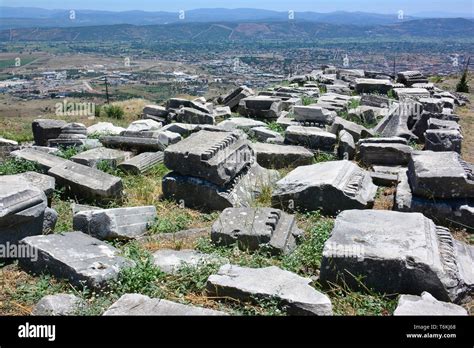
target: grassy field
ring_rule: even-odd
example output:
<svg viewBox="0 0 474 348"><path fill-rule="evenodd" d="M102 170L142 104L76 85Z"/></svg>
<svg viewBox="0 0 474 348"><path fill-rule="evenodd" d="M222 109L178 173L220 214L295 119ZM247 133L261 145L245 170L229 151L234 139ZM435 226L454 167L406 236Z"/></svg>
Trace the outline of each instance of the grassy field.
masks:
<svg viewBox="0 0 474 348"><path fill-rule="evenodd" d="M100 168L123 179L125 196L123 201L107 207L153 205L157 208L158 216L145 239L129 243L111 243L136 262L135 268L124 270L107 291L96 293L88 289L75 288L46 274L35 276L25 273L14 263L0 268L0 315L28 315L35 304L42 296L62 292L73 293L83 298L88 307L79 311L77 315L100 315L109 305L123 294L133 292L164 298L183 303L221 310L238 315L281 315L285 313L275 300L242 302L207 296L205 289L206 278L218 269L218 264L203 264L193 268L185 267L174 275L165 275L151 263L151 253L162 248L183 249L191 248L225 258L234 264L251 267L261 267L275 265L313 279L312 286L330 296L336 315L391 315L396 306L397 294L379 294L369 289L364 293L352 291L342 285L323 289L318 282L319 270L323 245L329 236L334 223L334 218L322 216L317 212L297 215L298 226L304 230L304 237L295 251L288 256L273 256L264 251L254 252L243 251L235 247L216 247L211 241L207 232L219 213L205 213L162 199L161 182L168 169L162 165L158 165L145 175L131 176L109 167ZM31 122L36 116L0 116L0 136L27 142L32 139ZM56 190L52 200L52 207L57 210L59 217L55 233L72 231L72 204L78 202L66 196L61 190ZM101 121L107 121L123 127L138 117L147 101L142 98L116 103L126 111L123 120L103 119L67 119L88 125ZM472 104L459 109L464 135L463 155L467 160L474 161L474 132L472 128L474 117ZM392 209L394 188L380 188L374 209ZM163 238L164 233L172 233L191 228L205 228L204 232L195 238L181 239ZM29 163L11 163L0 168L0 174L9 174L33 169ZM254 206L270 206L271 186L254 202ZM473 238L464 231L452 230L454 237L473 244ZM447 79L441 83L452 89L456 79ZM319 155L314 161L334 160L334 157ZM474 314L474 301L464 306ZM280 169L281 176L287 174L292 168ZM468 95L472 101L473 92ZM46 112L43 117L52 116ZM68 157L74 153L64 153ZM474 89L474 82L469 83Z"/></svg>
<svg viewBox="0 0 474 348"><path fill-rule="evenodd" d="M17 67L16 63L18 62L20 65L18 66L23 66L28 64L32 62L37 59L37 57L27 56L21 56L21 55L17 57L12 59L0 59L0 69L13 68ZM21 58L18 61L17 58Z"/></svg>

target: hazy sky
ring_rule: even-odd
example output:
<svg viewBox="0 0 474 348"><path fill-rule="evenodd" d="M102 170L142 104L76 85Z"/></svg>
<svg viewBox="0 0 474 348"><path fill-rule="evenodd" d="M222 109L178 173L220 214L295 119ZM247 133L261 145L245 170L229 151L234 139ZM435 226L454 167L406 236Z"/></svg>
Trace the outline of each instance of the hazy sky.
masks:
<svg viewBox="0 0 474 348"><path fill-rule="evenodd" d="M238 0L232 1L222 0L109 0L0 0L0 6L27 7L38 7L52 9L92 9L116 11L131 10L160 11L177 11L181 9L206 8L214 8L218 7L229 8L261 8L285 11L289 10L302 11L329 12L339 10L348 11L359 11L381 13L395 13L399 10L404 10L406 14L421 12L439 12L472 14L474 10L474 0Z"/></svg>

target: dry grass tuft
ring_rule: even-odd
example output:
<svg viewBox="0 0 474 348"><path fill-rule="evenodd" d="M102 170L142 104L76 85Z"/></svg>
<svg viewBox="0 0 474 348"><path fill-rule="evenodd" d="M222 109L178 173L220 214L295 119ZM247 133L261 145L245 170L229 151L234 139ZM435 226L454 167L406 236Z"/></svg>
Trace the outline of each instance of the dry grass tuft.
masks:
<svg viewBox="0 0 474 348"><path fill-rule="evenodd" d="M378 192L375 200L373 209L378 210L391 210L393 209L394 199L396 188L394 187L385 188L381 187Z"/></svg>

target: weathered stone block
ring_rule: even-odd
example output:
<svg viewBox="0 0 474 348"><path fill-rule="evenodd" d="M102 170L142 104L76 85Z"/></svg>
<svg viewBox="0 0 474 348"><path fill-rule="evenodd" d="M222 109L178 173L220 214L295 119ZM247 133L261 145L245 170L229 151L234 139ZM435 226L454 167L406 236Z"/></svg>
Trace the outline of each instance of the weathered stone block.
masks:
<svg viewBox="0 0 474 348"><path fill-rule="evenodd" d="M294 120L301 122L314 122L315 124L328 125L332 124L336 116L335 113L316 105L310 105L306 106L293 106Z"/></svg>
<svg viewBox="0 0 474 348"><path fill-rule="evenodd" d="M36 261L26 258L19 260L19 264L22 268L35 273L49 272L56 277L66 279L72 284L76 286L87 286L94 289L105 288L108 282L116 279L121 269L133 266L134 262L119 256L120 251L109 245L81 232L70 232L68 233L36 236L24 238L21 243L37 253L38 257Z"/></svg>
<svg viewBox="0 0 474 348"><path fill-rule="evenodd" d="M185 99L177 98L169 98L167 102L167 109L180 109L183 107L193 108L202 112L208 113L209 109L207 108L202 104L198 102Z"/></svg>
<svg viewBox="0 0 474 348"><path fill-rule="evenodd" d="M48 207L45 209L43 223L43 234L49 234L53 232L54 232L58 217L58 213L53 209L52 209Z"/></svg>
<svg viewBox="0 0 474 348"><path fill-rule="evenodd" d="M46 196L50 197L53 193L55 188L55 180L53 177L35 172L27 172L13 175L6 175L0 176L0 185L5 185L5 186L18 184L19 185L27 185L35 187L39 189L44 192Z"/></svg>
<svg viewBox="0 0 474 348"><path fill-rule="evenodd" d="M188 108L184 107L179 110L177 114L177 121L179 122L193 124L208 124L213 125L216 123L215 116L209 113L206 113L192 108Z"/></svg>
<svg viewBox="0 0 474 348"><path fill-rule="evenodd" d="M158 130L162 128L162 123L151 119L144 119L142 120L138 120L133 122L127 127L126 131L131 132L153 131L154 131Z"/></svg>
<svg viewBox="0 0 474 348"><path fill-rule="evenodd" d="M286 129L285 134L285 142L289 144L299 145L304 146L311 149L331 152L333 151L337 141L337 136L333 134L316 127L291 126Z"/></svg>
<svg viewBox="0 0 474 348"><path fill-rule="evenodd" d="M473 248L454 240L448 229L436 226L431 220L418 213L404 213L380 210L348 210L338 215L332 232L324 247L320 278L323 284L331 283L344 284L354 289L368 288L383 293L401 293L418 295L427 290L440 301L461 301L473 288L474 280L472 268L473 256Z"/></svg>
<svg viewBox="0 0 474 348"><path fill-rule="evenodd" d="M273 131L265 127L255 127L250 130L249 133L250 134L259 141L262 142L266 142L270 140L281 143L283 143L284 139L282 135L279 133L275 131Z"/></svg>
<svg viewBox="0 0 474 348"><path fill-rule="evenodd" d="M247 268L228 264L222 266L216 274L209 277L207 283L207 291L217 296L234 298L239 300L250 301L256 298L267 299L277 299L290 315L332 315L332 306L328 297L310 286L311 279L301 277L294 273L279 268L275 266L263 268Z"/></svg>
<svg viewBox="0 0 474 348"><path fill-rule="evenodd" d="M86 166L96 168L99 163L104 162L110 166L114 168L119 164L124 161L129 159L134 155L130 152L113 149L105 148L101 147L85 151L80 153L76 155L71 158L72 161Z"/></svg>
<svg viewBox="0 0 474 348"><path fill-rule="evenodd" d="M178 143L167 148L164 153L164 163L169 169L174 170L183 175L189 175L204 179L217 185L223 185L229 182L244 168L250 165L254 160L254 153L245 137L236 132L211 132L203 130L190 136L186 139Z"/></svg>
<svg viewBox="0 0 474 348"><path fill-rule="evenodd" d="M38 235L43 232L43 222L45 209L47 208L47 200L43 191L37 188L21 182L10 182L4 184L0 183L0 245L6 249L1 252L8 250L8 244L16 246L21 239L28 236ZM5 255L0 255L0 259L4 256Z"/></svg>
<svg viewBox="0 0 474 348"><path fill-rule="evenodd" d="M273 184L279 177L278 172L262 168L256 164L242 171L230 182L224 186L219 186L203 179L191 176L181 175L176 172L172 172L164 177L162 183L162 190L165 198L175 200L183 203L187 207L196 208L206 210L222 210L229 207L246 207L251 206L252 202L261 194L263 189Z"/></svg>
<svg viewBox="0 0 474 348"><path fill-rule="evenodd" d="M146 152L138 155L119 164L118 168L125 172L136 175L138 175L146 172L158 164L163 163L164 157L164 152Z"/></svg>
<svg viewBox="0 0 474 348"><path fill-rule="evenodd" d="M295 217L284 212L278 209L266 208L227 208L222 212L217 220L213 224L211 232L211 237L214 243L218 245L228 245L237 243L238 246L244 250L257 250L263 247L268 248L272 253L279 254L284 254L293 251L296 247L298 238L302 235L303 231L297 227Z"/></svg>
<svg viewBox="0 0 474 348"><path fill-rule="evenodd" d="M354 158L356 151L356 147L354 141L354 140L351 134L345 130L341 130L339 133L338 138L338 145L337 149L338 155L340 159L352 160Z"/></svg>
<svg viewBox="0 0 474 348"><path fill-rule="evenodd" d="M263 96L255 96L242 99L239 103L238 112L243 116L248 117L268 119L277 119L280 115L282 110L282 104L279 98Z"/></svg>
<svg viewBox="0 0 474 348"><path fill-rule="evenodd" d="M365 138L372 137L376 134L373 131L355 123L344 119L340 117L336 117L333 124L330 128L330 132L337 135L341 130L345 130L351 134L355 142L359 141L361 138Z"/></svg>
<svg viewBox="0 0 474 348"><path fill-rule="evenodd" d="M224 96L223 101L222 103L227 106L234 110L238 107L240 100L251 96L255 94L252 90L245 86L242 86L238 88L229 93L228 95Z"/></svg>
<svg viewBox="0 0 474 348"><path fill-rule="evenodd" d="M139 294L125 294L103 313L104 316L111 316L115 315L122 316L215 316L226 315L226 313L194 306L186 305L162 299L152 298Z"/></svg>
<svg viewBox="0 0 474 348"><path fill-rule="evenodd" d="M183 250L161 249L153 253L153 264L157 267L164 273L173 274L177 273L182 267L196 267L207 264L222 263L228 262L228 260L211 255L202 253L194 250Z"/></svg>
<svg viewBox="0 0 474 348"><path fill-rule="evenodd" d="M363 209L370 208L373 204L377 188L373 183L369 173L351 162L343 160L344 161L332 161L306 166L302 166L298 167L277 183L272 195L272 206L286 210L290 210L313 211L320 210L324 213L334 215L343 210L352 209Z"/></svg>
<svg viewBox="0 0 474 348"><path fill-rule="evenodd" d="M465 229L469 232L474 232L474 198L435 199L413 195L410 186L406 170L399 172L398 180L399 182L397 186L395 200L394 210L405 212L418 212L433 220L436 224L446 226L454 226L458 228Z"/></svg>
<svg viewBox="0 0 474 348"><path fill-rule="evenodd" d="M230 118L218 124L218 127L224 129L222 130L231 131L237 129L244 130L242 131L247 131L253 128L258 127L265 127L268 125L267 124L261 121L259 121L243 117L233 117L235 118Z"/></svg>
<svg viewBox="0 0 474 348"><path fill-rule="evenodd" d="M423 292L421 296L411 295L401 295L398 301L398 305L393 314L396 316L467 316L468 314L464 308L458 305L446 302L438 301L428 292Z"/></svg>
<svg viewBox="0 0 474 348"><path fill-rule="evenodd" d="M356 90L359 94L366 93L371 93L376 92L382 94L387 94L393 87L393 83L389 80L373 79L359 78L355 80L355 86Z"/></svg>
<svg viewBox="0 0 474 348"><path fill-rule="evenodd" d="M60 165L67 163L67 160L54 155L49 154L42 151L37 150L30 148L26 148L24 149L18 150L11 153L12 157L19 158L37 163L43 170L48 170L55 166Z"/></svg>
<svg viewBox="0 0 474 348"><path fill-rule="evenodd" d="M474 177L472 165L462 160L459 154L453 152L413 151L408 168L408 176L411 187L414 194L428 198L474 198Z"/></svg>
<svg viewBox="0 0 474 348"><path fill-rule="evenodd" d="M425 133L425 149L432 151L453 151L461 154L461 149L463 138L460 132L456 130L442 129L428 129Z"/></svg>
<svg viewBox="0 0 474 348"><path fill-rule="evenodd" d="M294 167L311 164L314 158L314 154L307 149L301 146L284 145L263 143L252 143L251 145L255 152L258 164L266 168L279 169L289 167Z"/></svg>
<svg viewBox="0 0 474 348"><path fill-rule="evenodd" d="M80 197L87 199L112 200L122 197L123 184L121 179L96 169L69 161L67 161L63 164L55 166L48 171L48 175L53 176L56 180L57 184L68 188L70 192Z"/></svg>
<svg viewBox="0 0 474 348"><path fill-rule="evenodd" d="M407 165L411 157L412 148L407 145L392 143L394 144L386 143L364 143L359 146L359 156L362 162L366 165L371 165L375 164L384 165Z"/></svg>
<svg viewBox="0 0 474 348"><path fill-rule="evenodd" d="M120 149L133 151L138 153L145 152L163 151L166 147L158 138L146 137L115 136L100 136L100 142L105 146L111 148L116 148Z"/></svg>
<svg viewBox="0 0 474 348"><path fill-rule="evenodd" d="M87 134L88 136L95 135L120 135L125 129L121 127L114 126L112 123L108 122L100 122L98 123L93 125L87 128Z"/></svg>
<svg viewBox="0 0 474 348"><path fill-rule="evenodd" d="M74 215L73 220L73 228L74 230L83 232L101 240L109 240L120 239L124 240L135 239L144 235L151 224L157 216L155 206L143 206L141 207L132 207L96 210L82 211Z"/></svg>
<svg viewBox="0 0 474 348"><path fill-rule="evenodd" d="M84 301L80 298L74 295L70 294L55 294L45 296L36 304L31 313L31 315L36 316L62 316L75 315L81 308L85 307Z"/></svg>
<svg viewBox="0 0 474 348"><path fill-rule="evenodd" d="M66 122L62 120L40 119L35 119L32 124L32 128L35 144L41 146L48 146L48 140L57 138L61 133L62 127L66 125Z"/></svg>

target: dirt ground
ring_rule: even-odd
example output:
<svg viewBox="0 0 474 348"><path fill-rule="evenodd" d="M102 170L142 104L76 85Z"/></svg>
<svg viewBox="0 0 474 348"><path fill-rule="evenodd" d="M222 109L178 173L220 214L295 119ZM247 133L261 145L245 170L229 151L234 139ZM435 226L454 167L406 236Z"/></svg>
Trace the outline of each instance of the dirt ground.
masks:
<svg viewBox="0 0 474 348"><path fill-rule="evenodd" d="M471 163L474 163L474 76L472 71L468 79L468 83L470 87L470 92L466 94L470 101L466 106L460 107L456 110L456 114L460 116L460 124L462 128L463 138L464 136L462 147L462 155L463 159ZM449 77L439 84L439 87L451 91L455 91L455 87L459 80L459 76L455 77Z"/></svg>

